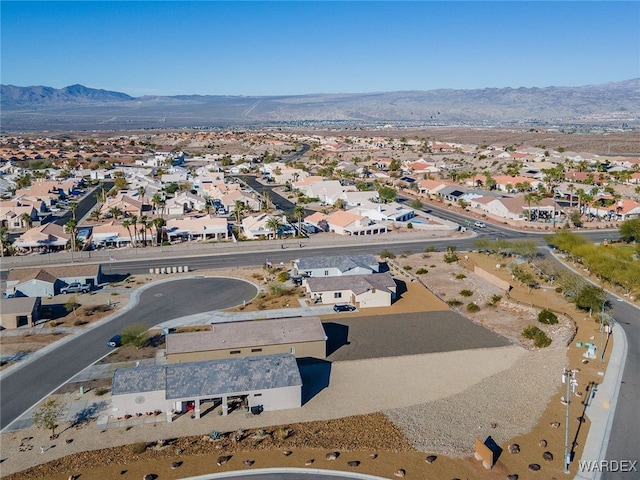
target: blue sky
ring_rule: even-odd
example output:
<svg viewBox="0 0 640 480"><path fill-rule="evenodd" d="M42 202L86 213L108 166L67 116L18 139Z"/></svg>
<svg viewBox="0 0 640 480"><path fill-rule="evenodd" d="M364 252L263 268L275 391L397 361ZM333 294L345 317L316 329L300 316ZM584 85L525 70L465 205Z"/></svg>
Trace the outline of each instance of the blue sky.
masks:
<svg viewBox="0 0 640 480"><path fill-rule="evenodd" d="M98 1L42 2L1 0L1 83L23 86L44 85L58 88L73 84L118 91L135 96L147 94L279 95L317 93L357 93L404 90L459 89L515 87L577 86L640 78L640 2L556 1L457 1L373 1L333 2L329 1L139 2Z"/></svg>

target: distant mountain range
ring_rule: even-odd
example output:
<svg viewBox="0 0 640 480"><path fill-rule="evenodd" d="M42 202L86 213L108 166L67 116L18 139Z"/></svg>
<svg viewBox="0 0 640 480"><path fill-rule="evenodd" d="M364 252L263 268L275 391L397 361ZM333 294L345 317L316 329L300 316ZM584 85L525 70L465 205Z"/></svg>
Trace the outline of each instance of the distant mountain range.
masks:
<svg viewBox="0 0 640 480"><path fill-rule="evenodd" d="M152 128L217 127L239 125L254 125L323 123L369 125L386 123L420 125L572 125L640 127L640 78L626 81L576 87L516 88L461 90L445 89L426 91L408 91L353 94L321 94L278 96L233 96L197 95L132 97L127 94L75 85L59 89L41 86L22 87L0 84L1 131L115 130Z"/></svg>

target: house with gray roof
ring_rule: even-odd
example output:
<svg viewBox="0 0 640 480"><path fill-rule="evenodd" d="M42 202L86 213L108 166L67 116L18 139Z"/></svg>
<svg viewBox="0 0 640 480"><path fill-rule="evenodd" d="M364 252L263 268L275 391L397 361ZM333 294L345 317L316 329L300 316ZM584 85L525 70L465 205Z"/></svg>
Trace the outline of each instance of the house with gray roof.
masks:
<svg viewBox="0 0 640 480"><path fill-rule="evenodd" d="M397 285L389 273L380 273L376 274L329 277L311 277L304 280L303 285L309 295L319 303L330 304L343 303L347 302L356 305L360 308L390 306L396 297Z"/></svg>
<svg viewBox="0 0 640 480"><path fill-rule="evenodd" d="M298 358L309 357L322 359L326 357L326 335L320 317L300 317L234 322L213 323L209 332L201 332L173 333L166 336L166 355L168 363L178 363L283 353L289 353Z"/></svg>
<svg viewBox="0 0 640 480"><path fill-rule="evenodd" d="M37 297L50 297L56 295L62 287L75 282L86 284L93 286L98 285L102 279L102 272L100 264L75 264L66 266L54 266L21 268L11 269L8 274L6 285L6 292L8 296Z"/></svg>
<svg viewBox="0 0 640 480"><path fill-rule="evenodd" d="M345 255L326 257L305 257L294 260L294 273L299 276L318 277L330 277L360 275L368 275L379 272L379 263L373 255L368 254L364 255Z"/></svg>
<svg viewBox="0 0 640 480"><path fill-rule="evenodd" d="M41 298L37 297L24 297L20 298L14 298L0 299L0 330L5 329L13 329L25 326L29 327L33 327L35 322L40 319L41 302Z"/></svg>
<svg viewBox="0 0 640 480"><path fill-rule="evenodd" d="M162 412L170 423L176 414L192 410L195 418L200 418L203 406L206 410L219 409L221 415L225 415L238 408L254 412L298 408L302 405L302 379L294 356L289 354L268 355L162 365L155 365L118 369L114 373L112 383L112 417L125 418Z"/></svg>

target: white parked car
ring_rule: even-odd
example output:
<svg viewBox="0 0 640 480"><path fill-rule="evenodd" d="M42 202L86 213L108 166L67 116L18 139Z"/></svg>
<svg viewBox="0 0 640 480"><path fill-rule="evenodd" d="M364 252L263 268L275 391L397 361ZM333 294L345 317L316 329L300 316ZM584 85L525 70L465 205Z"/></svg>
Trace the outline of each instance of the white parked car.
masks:
<svg viewBox="0 0 640 480"><path fill-rule="evenodd" d="M475 227L480 228L485 228L486 226L487 225L483 222L481 221L477 221L474 223Z"/></svg>

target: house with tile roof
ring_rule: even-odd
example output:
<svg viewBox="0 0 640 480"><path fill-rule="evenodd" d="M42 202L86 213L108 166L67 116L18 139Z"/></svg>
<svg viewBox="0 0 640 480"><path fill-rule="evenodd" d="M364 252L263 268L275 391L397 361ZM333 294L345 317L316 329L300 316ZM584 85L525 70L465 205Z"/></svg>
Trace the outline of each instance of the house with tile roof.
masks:
<svg viewBox="0 0 640 480"><path fill-rule="evenodd" d="M101 215L107 215L110 210L114 208L117 208L123 212L125 216L133 216L131 215L141 216L143 209L143 205L141 201L125 194L119 194L114 197L108 199L100 208Z"/></svg>
<svg viewBox="0 0 640 480"><path fill-rule="evenodd" d="M63 226L52 223L48 223L43 225L37 226L30 229L23 233L13 244L17 248L30 251L39 250L49 251L64 250L72 234L66 233Z"/></svg>
<svg viewBox="0 0 640 480"><path fill-rule="evenodd" d="M90 240L93 245L97 247L115 247L117 248L128 245L132 243L132 237L133 232L128 230L125 226L120 223L113 221L109 221L109 222L93 226Z"/></svg>
<svg viewBox="0 0 640 480"><path fill-rule="evenodd" d="M448 185L442 181L436 180L426 179L424 180L419 180L418 185L419 191L421 195L437 195L438 191Z"/></svg>
<svg viewBox="0 0 640 480"><path fill-rule="evenodd" d="M125 418L160 411L170 423L176 414L192 410L194 418L199 419L203 410L219 408L223 416L239 408L254 412L299 408L302 404L302 379L294 356L290 354L265 355L205 361L143 366L118 369L114 372L112 382L111 411L116 418Z"/></svg>
<svg viewBox="0 0 640 480"><path fill-rule="evenodd" d="M406 207L398 202L382 203L367 202L346 211L366 217L377 222L406 222L415 216L415 210L411 208Z"/></svg>
<svg viewBox="0 0 640 480"><path fill-rule="evenodd" d="M248 216L242 219L241 224L243 234L248 239L274 239L279 238L284 234L293 232L289 225L285 215L279 216L266 213L256 215ZM278 230L277 235L274 235L274 231L268 224L270 219L276 217L281 222L281 226Z"/></svg>
<svg viewBox="0 0 640 480"><path fill-rule="evenodd" d="M384 225L375 222L364 216L345 211L336 211L326 216L325 220L327 224L329 231L341 235L375 235L388 232L388 228Z"/></svg>
<svg viewBox="0 0 640 480"><path fill-rule="evenodd" d="M198 216L179 218L181 219L169 219L166 224L165 230L167 235L170 240L180 237L190 240L195 240L204 241L208 240L223 241L229 239L229 231L227 218L210 215L198 215Z"/></svg>
<svg viewBox="0 0 640 480"><path fill-rule="evenodd" d="M612 205L606 207L602 205L598 205L597 202L585 209L586 212L600 217L623 221L631 219L640 218L640 203L630 199L621 199Z"/></svg>
<svg viewBox="0 0 640 480"><path fill-rule="evenodd" d="M377 274L327 277L311 277L303 279L303 285L309 295L319 303L332 304L348 302L362 308L390 306L396 297L397 287L395 282L389 273L375 273Z"/></svg>
<svg viewBox="0 0 640 480"><path fill-rule="evenodd" d="M188 191L183 191L178 193L173 197L167 200L166 199L165 209L168 213L168 215L183 215L192 211L204 211L206 206L206 202L203 198Z"/></svg>
<svg viewBox="0 0 640 480"><path fill-rule="evenodd" d="M0 225L7 227L10 231L23 229L29 226L22 217L25 215L29 217L28 223L38 220L38 212L32 202L22 202L19 200L14 199L12 200L0 201Z"/></svg>

